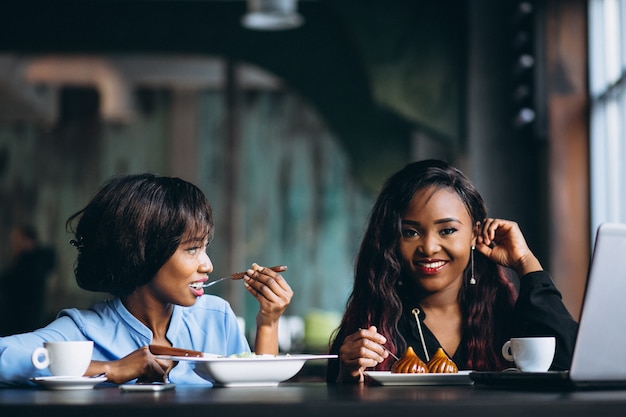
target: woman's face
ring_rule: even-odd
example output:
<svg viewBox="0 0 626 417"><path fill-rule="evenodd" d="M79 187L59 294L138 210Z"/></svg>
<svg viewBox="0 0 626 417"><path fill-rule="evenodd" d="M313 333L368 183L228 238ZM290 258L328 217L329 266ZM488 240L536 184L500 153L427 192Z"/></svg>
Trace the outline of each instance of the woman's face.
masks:
<svg viewBox="0 0 626 417"><path fill-rule="evenodd" d="M155 296L164 302L185 306L190 306L194 304L198 297L202 296L205 291L201 288L193 288L193 284L203 283L207 281L209 273L213 271L212 263L206 252L208 242L205 237L188 239L180 243L174 254L168 259L148 285Z"/></svg>
<svg viewBox="0 0 626 417"><path fill-rule="evenodd" d="M462 201L453 189L429 187L416 193L401 220L402 233L400 243L401 254L406 269L416 284L429 293L449 291L456 295L462 286L463 272L469 261L471 247L475 240L474 228L471 217Z"/></svg>

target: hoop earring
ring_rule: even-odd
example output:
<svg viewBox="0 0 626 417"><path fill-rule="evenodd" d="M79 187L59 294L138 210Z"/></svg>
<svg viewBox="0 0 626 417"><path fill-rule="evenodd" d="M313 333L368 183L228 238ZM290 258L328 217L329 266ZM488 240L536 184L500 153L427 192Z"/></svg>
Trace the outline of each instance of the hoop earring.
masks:
<svg viewBox="0 0 626 417"><path fill-rule="evenodd" d="M477 283L476 278L475 280L474 265L474 256L475 246L473 246L472 245L470 254L471 262L471 276L469 282L470 285L476 285Z"/></svg>

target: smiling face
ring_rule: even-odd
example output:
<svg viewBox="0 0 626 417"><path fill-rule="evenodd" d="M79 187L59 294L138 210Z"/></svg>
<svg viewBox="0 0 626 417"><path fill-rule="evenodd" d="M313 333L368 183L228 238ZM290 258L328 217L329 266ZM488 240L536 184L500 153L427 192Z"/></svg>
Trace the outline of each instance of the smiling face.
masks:
<svg viewBox="0 0 626 417"><path fill-rule="evenodd" d="M202 296L205 291L201 288L193 288L194 284L206 282L208 278L208 274L213 271L213 265L206 252L208 242L205 237L184 239L173 254L158 271L154 277L147 285L155 297L163 302L185 306L190 306L194 304L198 297Z"/></svg>
<svg viewBox="0 0 626 417"><path fill-rule="evenodd" d="M471 247L475 240L474 225L465 205L453 189L431 187L417 191L402 218L402 234L399 246L405 268L417 285L428 293L447 291L457 294L462 285L463 273L469 261Z"/></svg>

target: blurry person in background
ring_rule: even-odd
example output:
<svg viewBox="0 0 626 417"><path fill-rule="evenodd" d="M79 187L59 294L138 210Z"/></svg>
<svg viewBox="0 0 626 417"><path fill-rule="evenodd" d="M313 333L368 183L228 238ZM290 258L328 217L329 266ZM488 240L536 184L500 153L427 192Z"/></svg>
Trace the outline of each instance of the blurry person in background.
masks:
<svg viewBox="0 0 626 417"><path fill-rule="evenodd" d="M19 224L12 229L10 238L11 256L8 266L0 273L0 336L31 331L46 323L45 310L45 300L47 280L56 265L56 256L53 249L40 244L36 229L28 224Z"/></svg>

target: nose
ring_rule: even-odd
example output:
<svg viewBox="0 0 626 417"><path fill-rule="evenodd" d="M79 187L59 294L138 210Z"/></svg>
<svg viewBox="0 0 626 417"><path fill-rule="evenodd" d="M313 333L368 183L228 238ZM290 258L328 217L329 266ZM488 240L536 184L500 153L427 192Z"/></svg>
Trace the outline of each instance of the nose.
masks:
<svg viewBox="0 0 626 417"><path fill-rule="evenodd" d="M208 274L212 272L213 272L213 265L211 261L209 256L208 256L205 251L203 255L202 255L200 264L198 270L199 272Z"/></svg>
<svg viewBox="0 0 626 417"><path fill-rule="evenodd" d="M417 249L422 255L426 257L430 257L435 254L440 250L439 236L433 233L426 233L420 240Z"/></svg>

